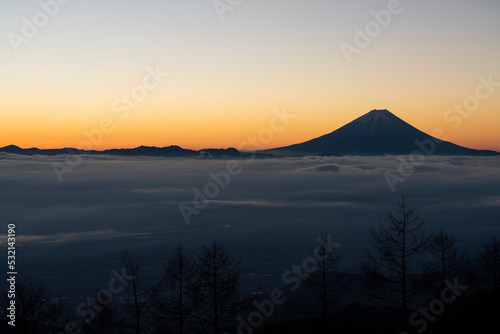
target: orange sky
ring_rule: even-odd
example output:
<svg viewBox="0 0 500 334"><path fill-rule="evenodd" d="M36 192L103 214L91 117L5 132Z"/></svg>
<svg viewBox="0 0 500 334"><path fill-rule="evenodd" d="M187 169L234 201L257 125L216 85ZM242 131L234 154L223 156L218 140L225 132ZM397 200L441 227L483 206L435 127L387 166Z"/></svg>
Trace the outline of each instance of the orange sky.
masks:
<svg viewBox="0 0 500 334"><path fill-rule="evenodd" d="M438 4L422 2L407 3L403 12L348 63L339 47L344 42L353 43L354 28L372 20L371 10L384 10L386 3L362 2L356 4L331 2L322 2L312 6L306 1L270 3L258 0L252 5L238 7L222 22L210 3L162 2L141 2L125 0L127 6L112 2L104 4L94 1L69 5L32 39L16 53L7 38L1 41L2 70L0 81L2 120L0 124L0 146L11 145L46 148L76 147L85 137L82 132L98 129L102 119L109 119L113 127L93 149L175 145L195 149L210 147L236 147L268 126L275 108L286 108L297 117L263 147L270 148L302 142L330 132L373 109L387 109L414 126L427 133L442 127L451 142L471 148L500 150L500 87L496 87L466 118L454 112L454 122L444 120L445 111L476 93L480 75L500 82L500 32L499 25L500 5L495 2L443 1ZM143 85L150 68L170 73L121 120L112 104ZM0 13L0 33L22 33L22 16L29 17L39 9L36 4L12 3Z"/></svg>

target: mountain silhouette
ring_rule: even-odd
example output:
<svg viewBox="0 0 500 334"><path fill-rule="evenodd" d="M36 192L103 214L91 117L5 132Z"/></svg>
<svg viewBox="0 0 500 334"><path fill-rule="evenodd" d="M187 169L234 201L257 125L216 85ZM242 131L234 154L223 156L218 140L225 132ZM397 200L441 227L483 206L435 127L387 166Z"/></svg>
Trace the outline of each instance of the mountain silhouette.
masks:
<svg viewBox="0 0 500 334"><path fill-rule="evenodd" d="M269 154L240 152L234 148L222 149L211 149L195 150L185 149L174 145L166 147L156 147L142 146L130 149L111 149L102 151L92 150L78 150L73 148L53 149L44 149L32 148L24 149L14 145L11 145L0 148L0 152L30 156L37 155L48 156L82 154L102 155L123 156L146 156L172 158L200 158L204 159L247 158L265 158L274 157L274 155Z"/></svg>
<svg viewBox="0 0 500 334"><path fill-rule="evenodd" d="M500 155L499 152L487 150L477 150L460 146L446 141L442 141L423 132L410 125L387 110L373 110L332 132L322 136L299 144L267 150L256 153L242 152L233 148L223 149L211 149L195 150L185 149L174 145L166 147L154 147L142 146L130 149L112 149L101 151L94 150L80 151L73 148L53 149L43 149L33 148L23 149L15 145L11 145L0 148L0 152L24 155L46 155L50 156L72 154L101 154L119 156L153 156L157 157L208 158L222 159L227 158L270 158L285 155L319 155L324 156L357 155L412 154L416 151L422 152L426 155L432 154L441 155Z"/></svg>
<svg viewBox="0 0 500 334"><path fill-rule="evenodd" d="M387 110L373 110L330 133L308 141L294 145L267 150L266 153L294 155L300 154L343 155L372 155L395 154L410 154L416 150L425 154L450 155L499 155L500 153L494 151L470 149L448 142L440 140L421 131L404 121Z"/></svg>

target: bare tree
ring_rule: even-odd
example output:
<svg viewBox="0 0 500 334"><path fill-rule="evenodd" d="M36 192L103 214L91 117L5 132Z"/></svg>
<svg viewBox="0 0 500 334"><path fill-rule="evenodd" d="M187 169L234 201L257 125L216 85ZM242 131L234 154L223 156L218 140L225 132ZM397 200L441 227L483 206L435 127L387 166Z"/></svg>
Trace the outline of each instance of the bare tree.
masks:
<svg viewBox="0 0 500 334"><path fill-rule="evenodd" d="M446 279L452 279L465 271L465 259L463 254L458 252L454 235L446 233L441 228L438 233L433 235L429 241L428 246L428 250L434 260L425 262L424 267L426 271L426 275L431 282L433 286L437 288L439 293L446 287L445 282Z"/></svg>
<svg viewBox="0 0 500 334"><path fill-rule="evenodd" d="M63 309L63 304L59 301L51 301L50 294L43 285L35 286L32 284L24 284L18 281L17 286L17 290L15 298L16 312L16 333L25 334L43 334L48 333L55 328L59 328L64 327L65 321ZM7 295L5 292L5 302L10 303L7 299Z"/></svg>
<svg viewBox="0 0 500 334"><path fill-rule="evenodd" d="M363 280L364 292L372 298L388 302L401 308L404 330L408 328L408 305L411 299L421 291L420 286L411 279L413 259L424 250L428 242L429 237L424 228L424 223L417 208L408 204L403 195L395 206L394 213L388 212L388 225L380 224L377 229L372 228L371 233L374 240L372 252L367 252L367 259L363 262L362 267L365 274Z"/></svg>
<svg viewBox="0 0 500 334"><path fill-rule="evenodd" d="M483 281L486 287L486 288L494 290L496 295L498 295L498 291L500 288L500 241L494 234L491 239L483 244L482 249L480 253L479 264L481 270L483 274Z"/></svg>
<svg viewBox="0 0 500 334"><path fill-rule="evenodd" d="M126 274L131 277L131 289L132 297L126 300L126 309L128 316L124 324L125 327L131 329L137 334L149 331L152 327L150 323L147 319L154 295L155 290L155 286L148 287L144 278L142 275L142 263L141 259L128 253L128 251L124 251L121 258Z"/></svg>
<svg viewBox="0 0 500 334"><path fill-rule="evenodd" d="M194 282L196 266L194 261L186 251L183 245L179 244L175 248L173 255L169 257L167 262L164 267L164 273L154 305L154 316L157 329L161 331L169 330L170 332L182 334L187 332L186 328L193 310L192 303L188 293Z"/></svg>
<svg viewBox="0 0 500 334"><path fill-rule="evenodd" d="M458 252L455 239L453 235L444 232L442 228L440 231L432 236L428 244L428 250L434 260L425 261L424 265L425 271L422 281L425 287L433 291L436 296L440 297L441 292L446 288L446 281L465 273L465 262L464 255ZM442 333L446 333L446 310L444 310L440 317Z"/></svg>
<svg viewBox="0 0 500 334"><path fill-rule="evenodd" d="M199 262L197 268L197 276L193 288L190 293L195 302L196 310L192 313L201 323L204 328L212 328L214 334L218 334L221 329L222 322L229 319L237 314L240 310L241 301L239 299L240 261L230 257L225 246L215 242L202 248L202 252L199 257Z"/></svg>
<svg viewBox="0 0 500 334"><path fill-rule="evenodd" d="M317 239L318 245L315 251L315 255L318 262L318 267L316 271L310 274L307 280L308 284L320 290L319 298L321 303L321 312L322 316L324 333L327 333L328 311L329 307L335 304L335 298L340 290L344 290L351 282L351 280L347 278L347 271L340 272L338 269L339 262L342 256L342 252L339 248L332 244L328 237L323 234Z"/></svg>
<svg viewBox="0 0 500 334"><path fill-rule="evenodd" d="M81 323L82 333L91 334L112 334L121 333L120 330L123 326L122 320L119 314L118 306L115 300L111 300L105 303L99 304L97 311L91 321L82 321ZM101 289L99 288L95 290L98 293Z"/></svg>

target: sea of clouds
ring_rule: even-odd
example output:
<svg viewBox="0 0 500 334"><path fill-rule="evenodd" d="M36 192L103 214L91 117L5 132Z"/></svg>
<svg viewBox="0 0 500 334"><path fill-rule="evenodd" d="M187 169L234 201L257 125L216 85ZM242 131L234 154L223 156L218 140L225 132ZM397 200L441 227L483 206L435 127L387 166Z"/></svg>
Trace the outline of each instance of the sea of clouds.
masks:
<svg viewBox="0 0 500 334"><path fill-rule="evenodd" d="M51 167L52 162L64 161L65 157L23 156L0 153L0 219L5 231L0 230L0 239L6 240L7 223L14 221L17 225L17 258L22 278L43 283L66 296L83 295L108 278L110 270L120 268L120 253L126 249L143 257L145 267L152 276L156 275L175 244L182 241L192 252L197 252L201 245L216 240L227 245L232 255L242 258L243 287L248 290L264 281L264 289L272 289L280 280L281 272L307 255L315 246L315 239L320 233L331 234L334 242L341 244L344 251L344 265L353 271L357 271L365 249L371 245L369 228L387 220L387 213L403 193L408 201L418 206L429 230L444 229L455 234L459 247L471 255L476 254L482 242L495 233L500 236L500 159L496 157L429 157L392 192L383 173L397 171L401 161L396 156L362 157L306 157L237 161L242 173L231 177L229 184L186 224L179 209L179 204L193 205L194 189L202 191L204 186L212 181L208 173L226 170L227 160L171 159L139 157L84 156L81 165L59 182Z"/></svg>

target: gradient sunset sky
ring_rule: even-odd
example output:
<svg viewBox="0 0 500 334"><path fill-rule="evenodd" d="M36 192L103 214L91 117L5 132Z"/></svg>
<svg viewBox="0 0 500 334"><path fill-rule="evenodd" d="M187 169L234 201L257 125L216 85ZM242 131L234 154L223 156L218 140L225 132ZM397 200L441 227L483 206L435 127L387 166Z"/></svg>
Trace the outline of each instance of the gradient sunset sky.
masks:
<svg viewBox="0 0 500 334"><path fill-rule="evenodd" d="M22 147L56 148L75 147L84 137L82 131L96 129L102 119L109 118L117 129L104 136L102 144L92 148L97 150L122 147L179 145L185 148L235 147L269 125L274 109L285 108L297 117L266 146L270 148L297 143L328 133L373 109L386 109L428 134L438 127L444 131L449 141L472 148L500 150L500 86L496 88L467 118L455 113L444 117L446 111L476 93L482 76L500 83L500 0L401 0L401 12L348 63L340 48L342 42L353 44L356 26L362 29L373 19L371 12L386 9L390 1L274 0L244 0L220 18L211 0L75 0L60 6L58 13L16 52L11 43L12 33L22 36L24 17L31 21L41 9L38 1L3 1L0 5L0 31L3 37L0 42L0 89L2 117L0 124L0 147L12 144ZM171 74L122 120L112 109L113 102L141 83L149 68L158 67Z"/></svg>

